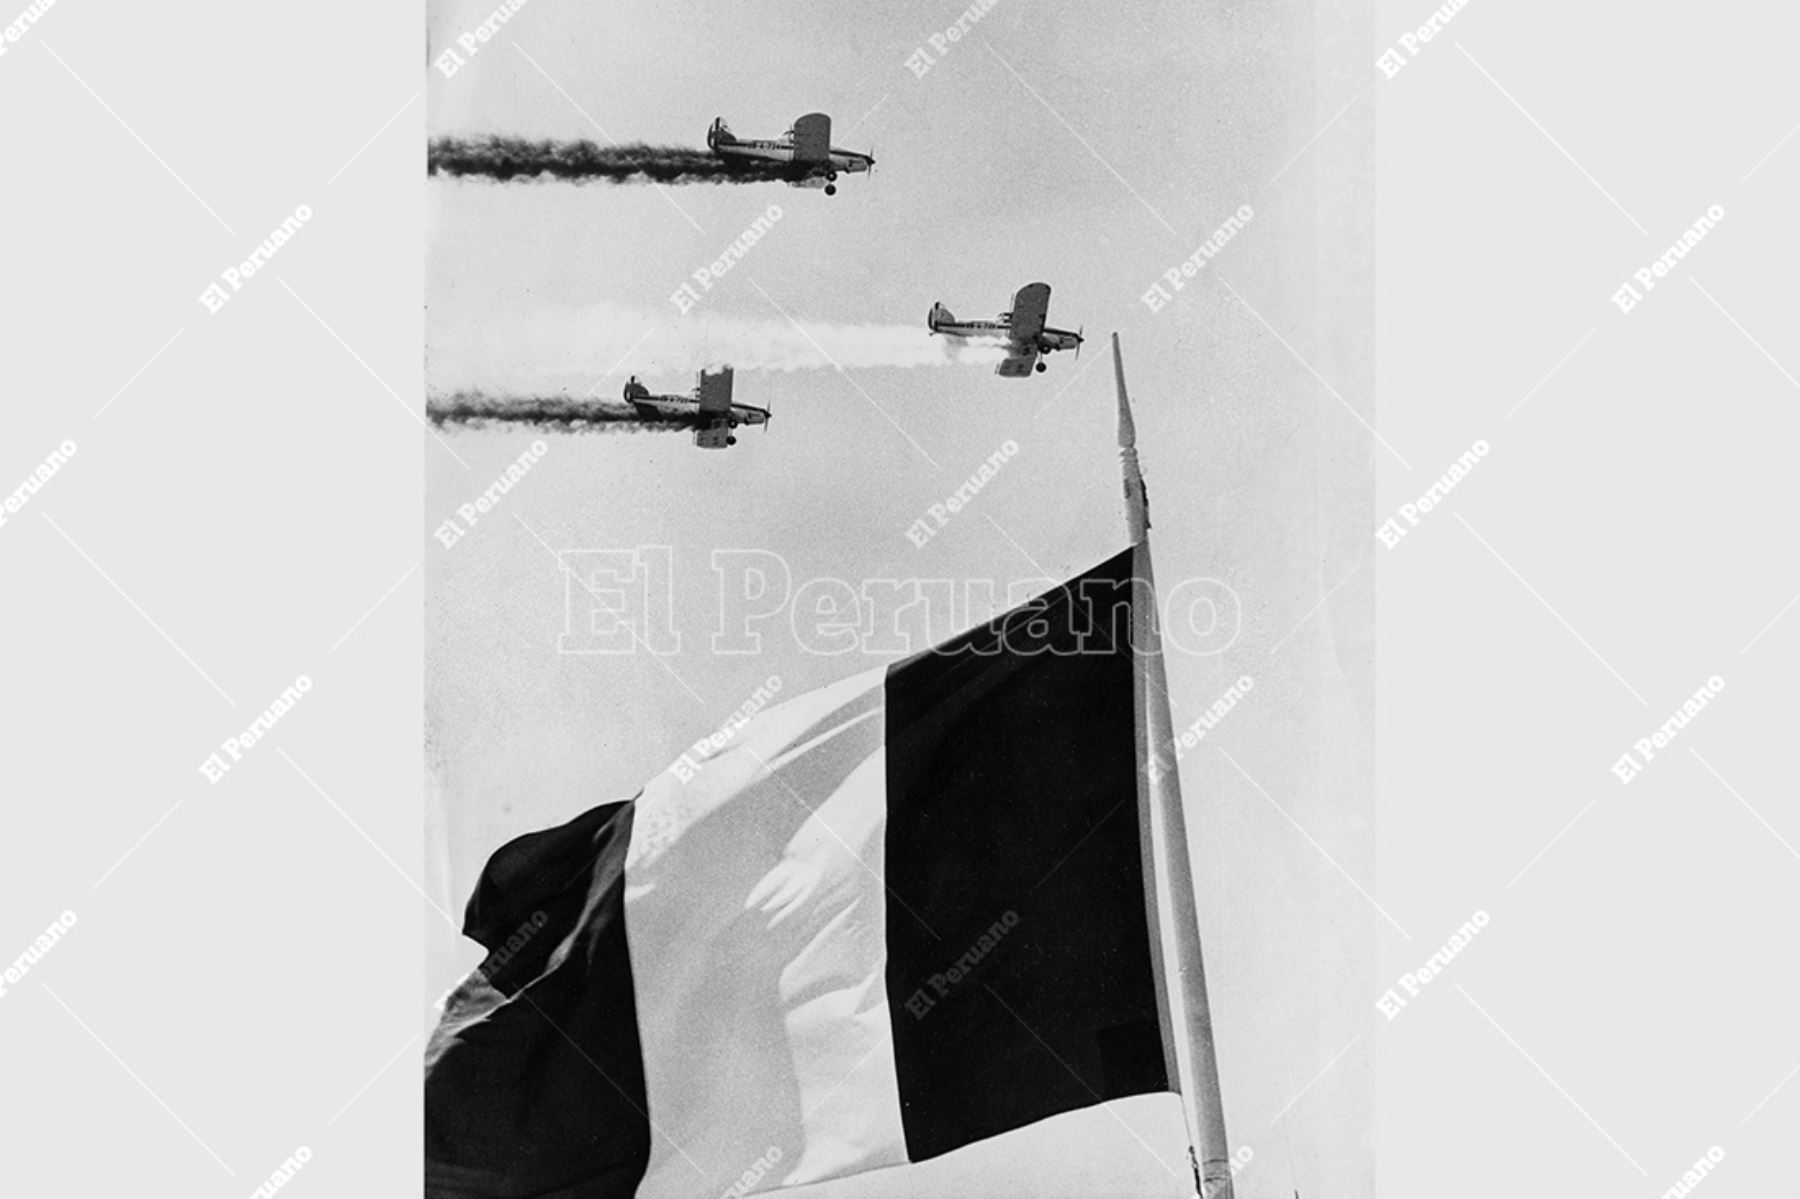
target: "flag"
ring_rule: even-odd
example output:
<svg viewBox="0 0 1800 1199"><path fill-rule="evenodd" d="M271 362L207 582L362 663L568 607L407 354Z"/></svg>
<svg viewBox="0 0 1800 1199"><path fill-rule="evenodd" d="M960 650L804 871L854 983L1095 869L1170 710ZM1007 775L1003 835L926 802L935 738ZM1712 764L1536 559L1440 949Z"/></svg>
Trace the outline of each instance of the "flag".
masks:
<svg viewBox="0 0 1800 1199"><path fill-rule="evenodd" d="M1153 602L1127 551L949 643L762 710L700 763L657 775L631 801L603 804L556 828L518 838L493 854L468 904L464 931L491 952L451 996L426 1056L426 1194L463 1199L742 1195L925 1160L1061 1113L1130 1095L1176 1089L1147 890L1143 745L1133 609Z"/></svg>

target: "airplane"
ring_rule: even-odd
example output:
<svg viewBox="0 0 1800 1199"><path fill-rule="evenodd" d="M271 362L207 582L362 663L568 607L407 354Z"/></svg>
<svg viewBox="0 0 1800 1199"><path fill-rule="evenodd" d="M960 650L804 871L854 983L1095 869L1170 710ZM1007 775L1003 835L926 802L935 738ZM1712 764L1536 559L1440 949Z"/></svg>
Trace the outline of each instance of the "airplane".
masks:
<svg viewBox="0 0 1800 1199"><path fill-rule="evenodd" d="M625 384L623 396L643 420L679 424L693 428L694 443L702 448L721 449L736 444L735 428L741 425L762 425L766 431L770 416L769 409L733 403L731 399L733 374L732 368L727 366L716 372L700 371L697 392L692 396L653 395L634 375Z"/></svg>
<svg viewBox="0 0 1800 1199"><path fill-rule="evenodd" d="M707 147L720 157L787 164L782 176L793 187L822 187L826 195L836 195L836 181L840 173L870 172L874 163L873 155L834 148L830 145L832 119L822 112L800 116L782 137L772 140L740 140L733 135L722 117L715 119L707 134Z"/></svg>
<svg viewBox="0 0 1800 1199"><path fill-rule="evenodd" d="M1074 349L1078 359L1084 333L1047 328L1045 321L1051 289L1046 283L1036 282L1022 287L1016 294L1010 311L1001 313L995 321L960 321L940 302L934 304L928 316L928 327L931 333L963 338L1001 336L1008 340L1008 356L996 367L996 373L1005 377L1026 377L1035 369L1043 373L1047 368L1040 356L1052 351Z"/></svg>

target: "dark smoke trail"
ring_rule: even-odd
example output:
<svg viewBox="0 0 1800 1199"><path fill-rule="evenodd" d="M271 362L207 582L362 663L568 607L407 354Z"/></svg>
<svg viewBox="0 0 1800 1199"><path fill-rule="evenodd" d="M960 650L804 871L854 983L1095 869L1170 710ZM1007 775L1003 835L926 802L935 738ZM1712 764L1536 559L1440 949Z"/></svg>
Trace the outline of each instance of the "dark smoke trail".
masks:
<svg viewBox="0 0 1800 1199"><path fill-rule="evenodd" d="M722 158L707 150L676 146L652 146L640 143L603 147L589 141L538 141L498 136L475 139L441 137L431 140L428 151L428 171L433 174L482 177L498 181L550 178L581 181L688 183L717 183L779 181L785 168L783 164Z"/></svg>
<svg viewBox="0 0 1800 1199"><path fill-rule="evenodd" d="M479 392L458 392L448 396L427 398L427 416L437 428L456 428L525 427L563 433L644 432L683 431L688 427L678 422L644 419L633 407L611 401L575 398L567 396L494 396Z"/></svg>

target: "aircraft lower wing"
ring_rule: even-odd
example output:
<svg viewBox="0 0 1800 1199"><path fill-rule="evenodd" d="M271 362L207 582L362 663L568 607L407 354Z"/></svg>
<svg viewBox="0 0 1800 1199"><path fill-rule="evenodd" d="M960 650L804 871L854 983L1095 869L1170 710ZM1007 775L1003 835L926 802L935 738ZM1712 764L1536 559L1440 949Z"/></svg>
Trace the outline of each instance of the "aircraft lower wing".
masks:
<svg viewBox="0 0 1800 1199"><path fill-rule="evenodd" d="M725 448L732 443L732 427L729 419L715 421L695 428L694 433L694 444L702 448Z"/></svg>
<svg viewBox="0 0 1800 1199"><path fill-rule="evenodd" d="M1035 350L1016 346L1011 347L1008 356L999 363L995 373L1004 377L1024 377L1031 374L1039 356Z"/></svg>

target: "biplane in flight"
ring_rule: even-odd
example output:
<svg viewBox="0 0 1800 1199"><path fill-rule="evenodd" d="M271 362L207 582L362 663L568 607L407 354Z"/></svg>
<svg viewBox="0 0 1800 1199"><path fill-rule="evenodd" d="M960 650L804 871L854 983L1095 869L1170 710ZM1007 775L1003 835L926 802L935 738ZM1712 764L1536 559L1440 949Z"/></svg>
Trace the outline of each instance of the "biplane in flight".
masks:
<svg viewBox="0 0 1800 1199"><path fill-rule="evenodd" d="M1078 358L1083 339L1082 331L1071 332L1047 327L1046 318L1051 289L1046 283L1036 282L1021 287L1015 295L1011 308L992 321L958 319L941 302L934 304L928 316L928 327L931 333L961 338L1004 338L1009 352L996 368L996 373L1005 377L1022 377L1048 369L1040 357L1052 351L1074 349Z"/></svg>
<svg viewBox="0 0 1800 1199"><path fill-rule="evenodd" d="M693 396L654 395L633 375L624 386L624 399L635 408L640 418L648 422L679 424L692 429L694 443L702 448L722 449L736 443L735 429L742 425L762 425L766 430L770 416L769 409L732 402L733 371L727 366L716 372L701 371L696 392Z"/></svg>
<svg viewBox="0 0 1800 1199"><path fill-rule="evenodd" d="M870 172L875 161L871 154L834 148L830 145L832 120L824 113L811 113L798 118L787 132L779 138L770 140L742 140L733 135L722 117L715 119L707 134L707 146L721 158L766 161L786 165L781 175L791 186L822 188L827 195L835 195L838 175Z"/></svg>

